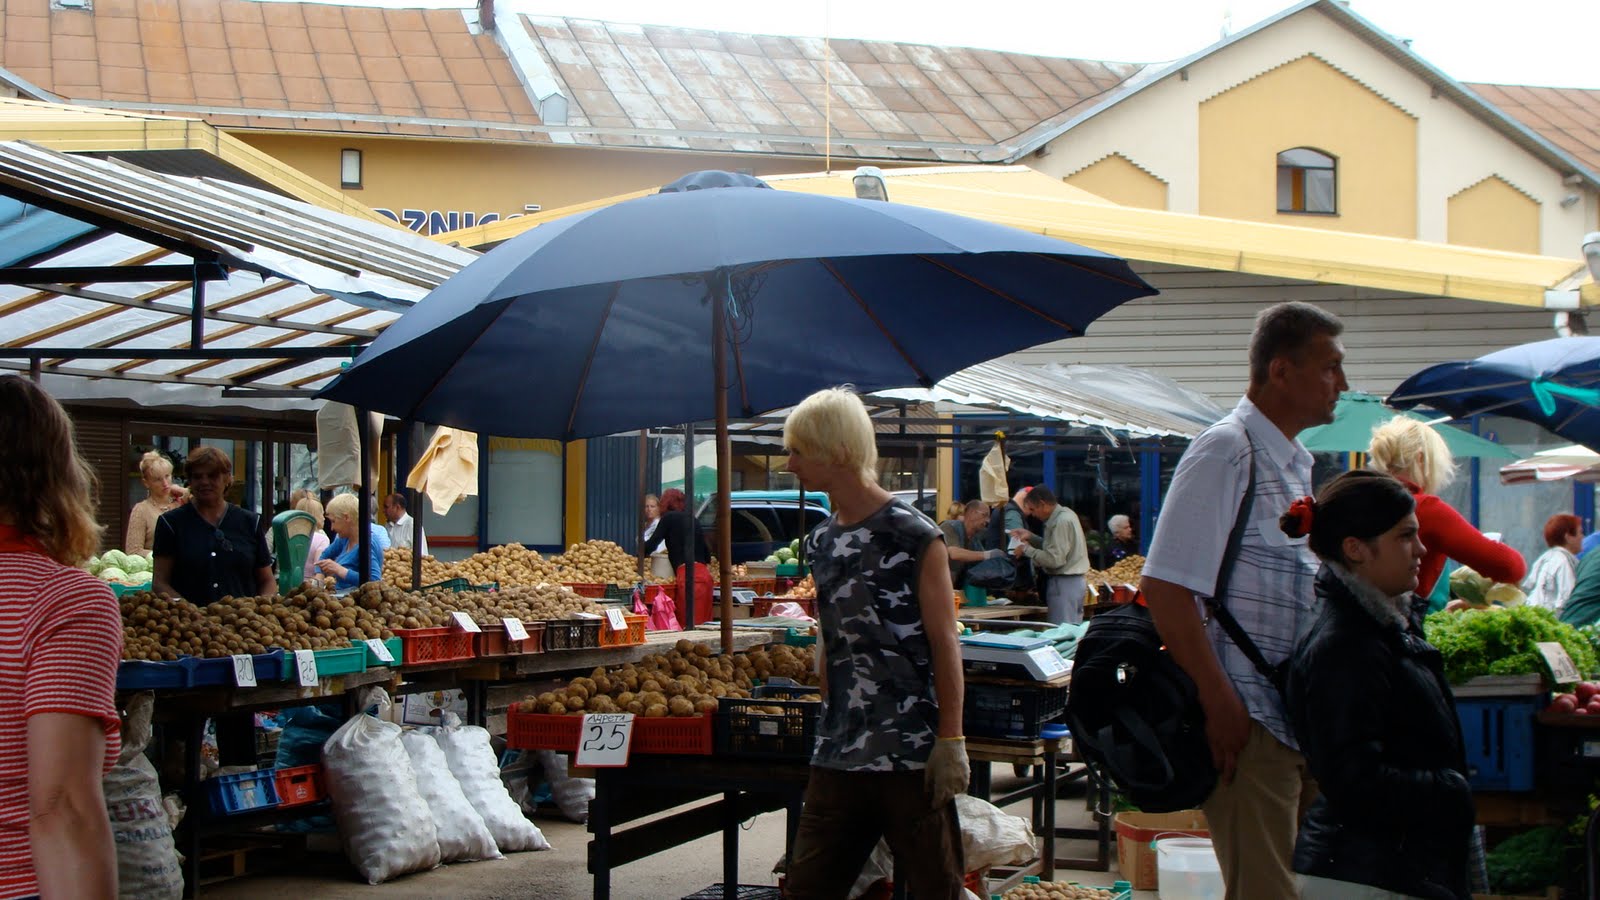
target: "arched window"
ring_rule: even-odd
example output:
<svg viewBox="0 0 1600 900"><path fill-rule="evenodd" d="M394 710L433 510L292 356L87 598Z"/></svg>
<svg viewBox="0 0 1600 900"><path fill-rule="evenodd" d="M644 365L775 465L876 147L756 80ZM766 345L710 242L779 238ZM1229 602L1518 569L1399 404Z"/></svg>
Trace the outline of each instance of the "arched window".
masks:
<svg viewBox="0 0 1600 900"><path fill-rule="evenodd" d="M1280 152L1277 156L1277 207L1279 212L1298 213L1337 214L1337 162L1334 157L1314 149L1299 147Z"/></svg>

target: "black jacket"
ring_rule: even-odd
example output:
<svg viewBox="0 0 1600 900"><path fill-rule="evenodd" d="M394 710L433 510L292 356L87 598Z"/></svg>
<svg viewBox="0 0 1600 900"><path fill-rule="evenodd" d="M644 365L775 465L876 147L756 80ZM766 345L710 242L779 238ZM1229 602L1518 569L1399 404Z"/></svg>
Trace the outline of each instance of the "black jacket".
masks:
<svg viewBox="0 0 1600 900"><path fill-rule="evenodd" d="M1467 900L1468 896L1467 855L1474 814L1459 723L1439 653L1423 639L1418 605L1403 617L1385 607L1385 598L1369 596L1364 600L1327 564L1315 581L1319 616L1297 646L1287 673L1286 702L1300 747L1322 792L1301 827L1294 857L1295 872L1372 886L1430 900Z"/></svg>
<svg viewBox="0 0 1600 900"><path fill-rule="evenodd" d="M647 556L664 544L667 551L670 565L675 572L686 564L685 538L691 531L694 550L694 561L701 563L709 563L709 549L698 520L685 509L661 514L655 532L642 550Z"/></svg>

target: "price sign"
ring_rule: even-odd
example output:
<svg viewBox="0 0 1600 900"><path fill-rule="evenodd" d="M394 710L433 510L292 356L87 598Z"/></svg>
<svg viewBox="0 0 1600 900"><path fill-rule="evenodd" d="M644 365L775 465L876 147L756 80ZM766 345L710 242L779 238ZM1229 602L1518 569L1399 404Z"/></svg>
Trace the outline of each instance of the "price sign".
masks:
<svg viewBox="0 0 1600 900"><path fill-rule="evenodd" d="M574 765L582 767L619 767L627 765L634 715L629 713L605 714L591 714L583 715L578 749Z"/></svg>
<svg viewBox="0 0 1600 900"><path fill-rule="evenodd" d="M628 625L621 609L613 607L606 610L606 617L610 628L614 631L628 631Z"/></svg>
<svg viewBox="0 0 1600 900"><path fill-rule="evenodd" d="M504 617L502 621L507 634L508 640L515 641L520 641L527 640L529 636L523 622L518 619L511 617Z"/></svg>
<svg viewBox="0 0 1600 900"><path fill-rule="evenodd" d="M468 613L461 611L454 611L452 616L457 625L465 632L474 633L480 633L481 629Z"/></svg>
<svg viewBox="0 0 1600 900"><path fill-rule="evenodd" d="M368 639L364 641L368 647L380 662L389 663L394 663L394 657L385 642L379 639Z"/></svg>
<svg viewBox="0 0 1600 900"><path fill-rule="evenodd" d="M254 687L258 685L253 658L250 654L238 654L231 657L233 665L235 684L240 687Z"/></svg>
<svg viewBox="0 0 1600 900"><path fill-rule="evenodd" d="M310 650L295 650L294 654L298 678L298 684L303 687L313 687L318 685L319 679L314 651Z"/></svg>
<svg viewBox="0 0 1600 900"><path fill-rule="evenodd" d="M1559 684L1567 684L1579 682L1583 680L1566 650L1559 642L1539 642L1536 646L1543 657L1554 681Z"/></svg>

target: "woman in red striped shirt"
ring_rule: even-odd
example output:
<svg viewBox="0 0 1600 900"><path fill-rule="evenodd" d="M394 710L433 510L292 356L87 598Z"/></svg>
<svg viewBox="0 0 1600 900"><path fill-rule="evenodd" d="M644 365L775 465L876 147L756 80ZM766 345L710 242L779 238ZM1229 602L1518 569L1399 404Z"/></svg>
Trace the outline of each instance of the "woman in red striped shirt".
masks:
<svg viewBox="0 0 1600 900"><path fill-rule="evenodd" d="M113 691L123 643L119 606L107 585L78 567L99 548L100 534L90 494L92 476L75 448L71 424L62 408L36 385L16 376L0 376L0 691L9 701L0 705L0 898L114 898L117 893L116 855L100 781L118 759L120 732Z"/></svg>

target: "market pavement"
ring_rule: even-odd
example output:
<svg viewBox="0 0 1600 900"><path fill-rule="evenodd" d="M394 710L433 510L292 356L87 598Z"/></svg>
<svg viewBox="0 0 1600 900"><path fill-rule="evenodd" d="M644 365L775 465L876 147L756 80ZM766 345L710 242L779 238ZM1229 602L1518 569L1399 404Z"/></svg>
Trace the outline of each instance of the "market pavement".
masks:
<svg viewBox="0 0 1600 900"><path fill-rule="evenodd" d="M409 876L376 887L364 884L340 854L321 853L260 860L259 874L206 886L200 892L204 900L369 900L524 900L587 900L592 897L592 880L585 867L588 836L585 826L543 816L536 821L555 849L549 851L515 854L505 860L453 865ZM612 873L612 896L618 900L677 900L721 881L721 834L705 837L671 851L616 868ZM741 839L741 882L746 884L775 885L778 877L770 871L783 852L783 813L768 813L746 823ZM1064 827L1088 822L1083 799L1063 799L1058 806L1058 824ZM1117 879L1113 853L1113 872L1057 872L1057 879L1104 886ZM1059 842L1058 855L1088 855L1089 843ZM1156 893L1136 892L1136 900L1154 900ZM1007 787L997 772L996 792ZM1013 812L1026 812L1021 804Z"/></svg>

